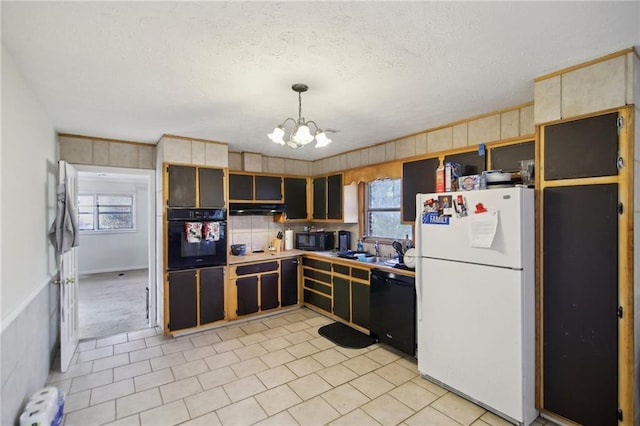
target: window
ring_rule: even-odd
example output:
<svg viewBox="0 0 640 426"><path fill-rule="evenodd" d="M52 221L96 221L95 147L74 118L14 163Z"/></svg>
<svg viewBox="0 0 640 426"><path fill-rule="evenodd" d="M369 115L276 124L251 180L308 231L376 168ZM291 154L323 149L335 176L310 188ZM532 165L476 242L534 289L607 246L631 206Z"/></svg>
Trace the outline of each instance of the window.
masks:
<svg viewBox="0 0 640 426"><path fill-rule="evenodd" d="M80 231L128 231L135 230L134 211L134 194L85 194L78 195L78 222Z"/></svg>
<svg viewBox="0 0 640 426"><path fill-rule="evenodd" d="M384 180L377 180L367 184L366 193L366 223L365 234L370 238L404 239L407 235L412 236L412 229L411 225L403 225L401 222L401 214L400 210L401 202L401 186L400 179L386 179Z"/></svg>

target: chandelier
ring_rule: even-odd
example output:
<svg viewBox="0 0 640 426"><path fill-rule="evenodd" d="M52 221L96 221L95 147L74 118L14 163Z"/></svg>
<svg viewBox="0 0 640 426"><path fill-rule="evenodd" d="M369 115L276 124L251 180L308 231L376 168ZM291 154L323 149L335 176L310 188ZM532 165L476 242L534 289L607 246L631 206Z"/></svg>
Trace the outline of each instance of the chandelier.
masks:
<svg viewBox="0 0 640 426"><path fill-rule="evenodd" d="M298 93L299 102L298 115L298 119L290 118L285 119L281 124L274 128L273 132L268 135L269 139L275 143L282 145L287 145L292 148L301 148L316 140L315 148L320 148L326 146L333 141L326 136L325 132L318 127L314 121L306 121L301 115L301 93L306 92L308 88L307 84L292 84L292 90ZM293 126L287 140L284 139L285 133L285 126L288 122L292 122ZM312 133L309 125L313 125L315 131Z"/></svg>

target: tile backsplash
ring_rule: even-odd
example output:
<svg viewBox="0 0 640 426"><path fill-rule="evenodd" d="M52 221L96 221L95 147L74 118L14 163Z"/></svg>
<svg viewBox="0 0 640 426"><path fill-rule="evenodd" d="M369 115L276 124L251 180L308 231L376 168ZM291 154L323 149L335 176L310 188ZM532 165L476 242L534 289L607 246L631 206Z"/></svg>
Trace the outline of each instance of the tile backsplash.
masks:
<svg viewBox="0 0 640 426"><path fill-rule="evenodd" d="M357 224L332 224L310 223L282 224L274 222L273 216L230 216L228 221L229 225L229 232L230 244L247 244L247 252L258 250L267 250L271 241L275 238L279 231L283 232L287 229L291 229L295 232L302 232L304 227L313 225L317 229L336 232L336 239L338 230L346 230L352 232L351 241L352 249L356 246L358 228Z"/></svg>

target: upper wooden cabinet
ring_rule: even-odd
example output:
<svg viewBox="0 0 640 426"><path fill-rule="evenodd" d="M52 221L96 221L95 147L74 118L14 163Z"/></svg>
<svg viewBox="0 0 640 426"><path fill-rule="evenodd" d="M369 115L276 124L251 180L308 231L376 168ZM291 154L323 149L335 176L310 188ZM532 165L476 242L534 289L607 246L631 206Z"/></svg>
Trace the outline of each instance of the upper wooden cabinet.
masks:
<svg viewBox="0 0 640 426"><path fill-rule="evenodd" d="M166 166L167 180L167 207L225 207L224 186L224 171L220 169L195 166L173 165L170 164Z"/></svg>
<svg viewBox="0 0 640 426"><path fill-rule="evenodd" d="M490 157L491 161L490 168L494 170L500 169L506 172L520 171L520 161L527 160L531 160L535 159L535 141L528 141L521 143L513 144L491 148L490 153Z"/></svg>
<svg viewBox="0 0 640 426"><path fill-rule="evenodd" d="M229 176L229 200L238 200L249 201L253 200L253 176L240 174L230 173Z"/></svg>
<svg viewBox="0 0 640 426"><path fill-rule="evenodd" d="M402 222L414 222L416 213L416 193L430 193L435 192L435 171L439 163L439 158L428 158L421 160L406 162L402 166Z"/></svg>
<svg viewBox="0 0 640 426"><path fill-rule="evenodd" d="M313 215L312 220L316 220L339 221L347 223L354 223L358 221L357 208L357 186L355 183L347 186L343 186L343 174L338 174L313 178Z"/></svg>
<svg viewBox="0 0 640 426"><path fill-rule="evenodd" d="M317 220L322 220L327 219L327 181L326 177L313 178L313 210L312 219Z"/></svg>
<svg viewBox="0 0 640 426"><path fill-rule="evenodd" d="M463 176L479 174L486 170L486 155L479 155L478 150L460 153L447 155L444 157L443 164L450 162L454 162L461 165L461 175Z"/></svg>
<svg viewBox="0 0 640 426"><path fill-rule="evenodd" d="M544 175L544 180L551 180L605 176L614 176L618 174L618 164L617 160L619 148L618 143L618 112L607 114L569 122L546 126L543 133Z"/></svg>
<svg viewBox="0 0 640 426"><path fill-rule="evenodd" d="M342 173L337 175L332 175L327 177L327 219L342 219L343 209L343 186Z"/></svg>
<svg viewBox="0 0 640 426"><path fill-rule="evenodd" d="M281 176L269 176L252 174L238 173L229 173L229 199L231 202L236 201L264 201L281 203L283 200L282 184L283 180Z"/></svg>
<svg viewBox="0 0 640 426"><path fill-rule="evenodd" d="M307 178L294 178L284 177L284 202L286 205L285 211L287 220L295 220L299 219L306 220L308 219L307 201Z"/></svg>

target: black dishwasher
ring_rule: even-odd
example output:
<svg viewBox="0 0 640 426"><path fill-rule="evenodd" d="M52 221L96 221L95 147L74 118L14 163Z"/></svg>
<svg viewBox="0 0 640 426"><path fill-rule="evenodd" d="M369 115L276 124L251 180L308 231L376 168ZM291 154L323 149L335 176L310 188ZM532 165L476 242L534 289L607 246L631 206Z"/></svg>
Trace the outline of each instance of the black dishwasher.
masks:
<svg viewBox="0 0 640 426"><path fill-rule="evenodd" d="M398 274L374 268L371 272L370 285L370 330L372 337L401 351L415 357L416 343L416 304L415 277Z"/></svg>

